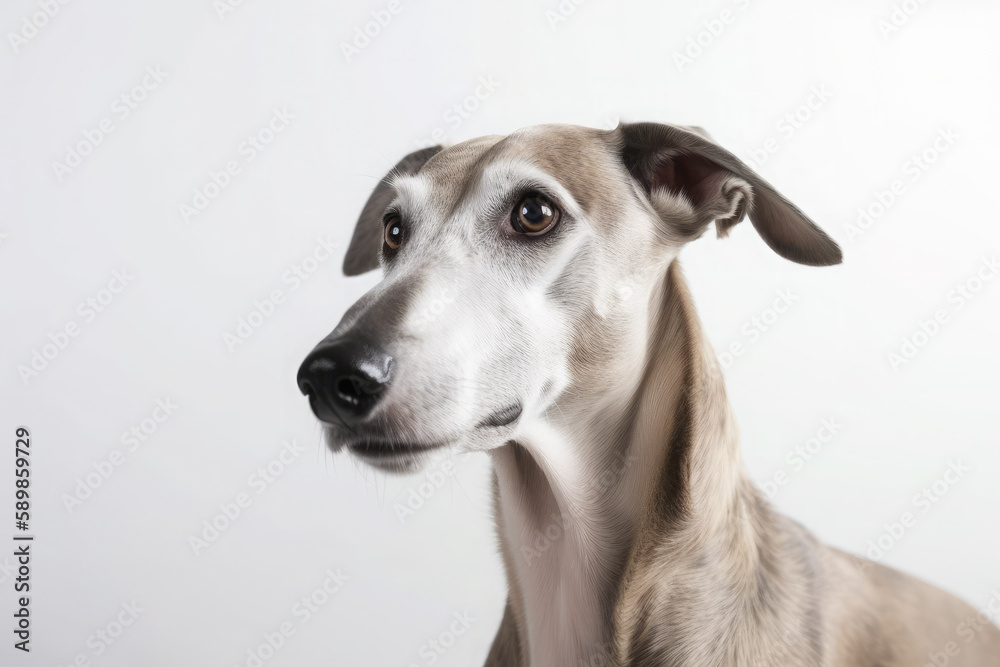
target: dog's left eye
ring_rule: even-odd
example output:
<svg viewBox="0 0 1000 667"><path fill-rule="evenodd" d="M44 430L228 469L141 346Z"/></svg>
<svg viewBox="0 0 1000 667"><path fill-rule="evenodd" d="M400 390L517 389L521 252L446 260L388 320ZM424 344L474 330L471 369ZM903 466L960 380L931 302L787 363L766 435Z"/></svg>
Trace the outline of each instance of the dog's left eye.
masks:
<svg viewBox="0 0 1000 667"><path fill-rule="evenodd" d="M393 250L399 248L403 241L403 232L401 219L397 216L392 216L386 220L384 232L384 240L386 245Z"/></svg>
<svg viewBox="0 0 1000 667"><path fill-rule="evenodd" d="M550 230L557 223L559 216L559 211L546 197L536 192L523 197L512 212L511 221L512 228L519 233L532 236L540 235Z"/></svg>

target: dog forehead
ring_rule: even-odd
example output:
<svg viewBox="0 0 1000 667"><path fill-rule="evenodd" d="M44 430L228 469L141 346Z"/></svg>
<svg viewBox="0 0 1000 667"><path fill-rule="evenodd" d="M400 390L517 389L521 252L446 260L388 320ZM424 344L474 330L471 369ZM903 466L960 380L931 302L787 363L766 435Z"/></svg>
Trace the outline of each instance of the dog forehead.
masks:
<svg viewBox="0 0 1000 667"><path fill-rule="evenodd" d="M548 175L564 187L587 214L600 217L609 203L625 192L627 179L611 133L596 129L567 125L540 125L520 129L507 136L492 135L469 140L443 150L426 163L416 177L425 183L424 191L446 210L454 211L498 165L527 165Z"/></svg>
<svg viewBox="0 0 1000 667"><path fill-rule="evenodd" d="M522 160L552 177L572 195L578 205L589 215L599 217L601 205L611 203L625 183L624 166L620 159L611 132L572 125L538 125L518 130L496 145L491 151L499 159Z"/></svg>

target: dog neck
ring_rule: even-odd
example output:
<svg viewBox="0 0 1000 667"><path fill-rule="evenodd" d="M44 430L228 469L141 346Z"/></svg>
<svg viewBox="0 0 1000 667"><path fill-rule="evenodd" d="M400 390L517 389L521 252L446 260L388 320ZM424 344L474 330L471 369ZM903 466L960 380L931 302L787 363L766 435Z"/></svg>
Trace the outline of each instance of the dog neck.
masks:
<svg viewBox="0 0 1000 667"><path fill-rule="evenodd" d="M649 315L640 338L648 346L633 355L644 360L632 373L614 374L616 394L587 395L585 388L563 393L577 398L558 402L545 419L526 428L522 437L494 452L497 527L510 589L508 615L512 615L523 665L572 665L613 664L615 609L620 606L626 577L656 540L657 558L670 558L662 549L682 550L692 546L691 541L720 538L753 543L752 521L732 522L730 511L754 505L741 499L749 493L721 375L713 352L703 338L688 290L675 260L650 292Z"/></svg>

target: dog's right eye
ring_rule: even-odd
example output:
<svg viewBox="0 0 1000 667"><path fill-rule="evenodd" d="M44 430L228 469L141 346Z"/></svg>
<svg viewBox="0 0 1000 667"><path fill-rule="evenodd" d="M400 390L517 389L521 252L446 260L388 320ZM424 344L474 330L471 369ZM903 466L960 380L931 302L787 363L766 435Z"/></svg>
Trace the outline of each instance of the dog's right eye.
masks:
<svg viewBox="0 0 1000 667"><path fill-rule="evenodd" d="M512 211L511 220L511 226L518 233L530 236L540 235L550 230L555 225L559 218L559 211L546 197L537 193L532 193L522 198Z"/></svg>
<svg viewBox="0 0 1000 667"><path fill-rule="evenodd" d="M386 221L384 232L384 243L392 250L399 248L403 241L403 231L402 222L399 216L390 216Z"/></svg>

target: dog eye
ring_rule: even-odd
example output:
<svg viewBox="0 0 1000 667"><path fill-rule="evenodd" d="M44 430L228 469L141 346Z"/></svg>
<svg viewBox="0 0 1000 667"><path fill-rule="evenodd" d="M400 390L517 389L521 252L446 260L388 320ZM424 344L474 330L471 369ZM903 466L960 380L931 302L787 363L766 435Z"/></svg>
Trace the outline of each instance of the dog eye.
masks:
<svg viewBox="0 0 1000 667"><path fill-rule="evenodd" d="M559 211L548 199L538 193L533 193L524 197L517 205L512 212L511 219L512 228L519 233L533 236L545 233L555 225L559 217Z"/></svg>
<svg viewBox="0 0 1000 667"><path fill-rule="evenodd" d="M384 239L385 243L389 248L394 250L400 247L403 241L403 232L401 219L397 216L393 216L387 219L384 231Z"/></svg>

